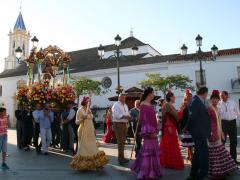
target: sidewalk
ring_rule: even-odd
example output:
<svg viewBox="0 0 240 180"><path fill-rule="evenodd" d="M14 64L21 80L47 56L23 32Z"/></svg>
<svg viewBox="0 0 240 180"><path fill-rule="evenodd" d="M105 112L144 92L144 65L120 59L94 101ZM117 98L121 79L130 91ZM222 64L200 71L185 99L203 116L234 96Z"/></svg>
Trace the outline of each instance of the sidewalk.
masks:
<svg viewBox="0 0 240 180"><path fill-rule="evenodd" d="M118 165L117 158L117 145L113 144L101 144L101 149L104 150L110 159L109 163L102 171L92 172L94 171L83 172L77 171L70 169L68 165L71 160L71 156L66 154L61 153L58 151L51 152L49 156L39 155L33 150L29 152L22 151L17 149L16 144L16 130L9 130L9 138L8 143L9 157L7 158L7 162L10 167L10 171L2 172L0 169L0 179L3 180L68 180L66 179L76 180L135 180L136 176L126 167L122 167ZM189 175L189 165L186 165L185 169L181 171L168 170L164 170L165 175L161 180L182 180ZM132 146L128 144L126 152L128 158L130 155ZM235 180L240 179L240 175L236 175L228 178L230 180ZM187 153L183 150L183 156ZM238 150L238 154L240 153Z"/></svg>

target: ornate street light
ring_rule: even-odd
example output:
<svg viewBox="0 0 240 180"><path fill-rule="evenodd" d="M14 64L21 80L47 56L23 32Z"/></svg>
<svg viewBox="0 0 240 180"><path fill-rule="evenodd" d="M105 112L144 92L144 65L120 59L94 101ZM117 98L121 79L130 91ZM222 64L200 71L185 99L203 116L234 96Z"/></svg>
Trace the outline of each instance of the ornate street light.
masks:
<svg viewBox="0 0 240 180"><path fill-rule="evenodd" d="M37 48L39 40L38 40L36 36L34 36L31 40L33 44L33 47L36 48Z"/></svg>
<svg viewBox="0 0 240 180"><path fill-rule="evenodd" d="M215 59L218 54L218 49L216 45L213 45L213 47L211 49L213 57L215 57Z"/></svg>
<svg viewBox="0 0 240 180"><path fill-rule="evenodd" d="M22 54L22 50L19 46L15 51L16 57L19 64L20 62L20 61Z"/></svg>
<svg viewBox="0 0 240 180"><path fill-rule="evenodd" d="M186 45L184 43L183 46L181 48L181 55L186 55L187 53L187 49L188 49Z"/></svg>
<svg viewBox="0 0 240 180"><path fill-rule="evenodd" d="M115 38L115 44L118 48L121 44L121 38L118 34Z"/></svg>
<svg viewBox="0 0 240 180"><path fill-rule="evenodd" d="M120 70L119 63L120 57L124 56L121 51L120 48L122 38L118 35L113 39L115 40L116 50L115 49L114 55L112 55L106 59L115 58L116 58L117 62L117 86L116 90L117 89L116 93L119 94L122 92L122 89L120 85ZM104 48L101 43L100 45L97 50L98 50L98 56L101 58L99 59L104 59ZM132 55L134 55L134 56L138 54L138 47L136 46L135 45L132 49Z"/></svg>
<svg viewBox="0 0 240 180"><path fill-rule="evenodd" d="M198 35L195 40L196 40L196 43L198 47L201 47L202 45L202 39L203 39L198 33Z"/></svg>
<svg viewBox="0 0 240 180"><path fill-rule="evenodd" d="M200 64L199 63L200 67L200 86L206 85L204 83L203 71L202 66L202 60L205 60L206 62L207 59L215 61L216 59L217 54L218 56L218 49L216 45L213 45L212 49L211 47L211 52L212 52L210 56L204 53L201 49L202 44L202 40L203 38L198 34L199 35L195 38L197 47L198 47L198 50L195 57L195 61L197 61L198 60Z"/></svg>
<svg viewBox="0 0 240 180"><path fill-rule="evenodd" d="M30 55L25 59L21 59L23 50L19 47L15 50L15 54L17 62L20 64L24 62L27 64L28 70L28 85L31 86L33 82L33 68L35 63L40 64L40 60L43 58L42 53L41 51L37 52L37 46L39 41L35 35L31 40L33 44L33 46L31 50ZM40 73L38 73L39 78L40 80Z"/></svg>

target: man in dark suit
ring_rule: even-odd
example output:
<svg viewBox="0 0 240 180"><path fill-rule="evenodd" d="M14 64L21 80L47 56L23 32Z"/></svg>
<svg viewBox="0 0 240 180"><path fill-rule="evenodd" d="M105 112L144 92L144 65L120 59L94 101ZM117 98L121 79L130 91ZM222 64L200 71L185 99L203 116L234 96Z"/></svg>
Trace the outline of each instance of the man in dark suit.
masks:
<svg viewBox="0 0 240 180"><path fill-rule="evenodd" d="M208 88L206 87L202 87L197 91L197 95L194 96L189 106L189 119L188 123L186 127L192 136L195 144L195 149L192 161L192 166L190 175L189 180L193 179L202 180L206 178L207 178L208 172L208 162L209 164L208 157L208 145L207 140L210 135L211 131L210 124L210 118L205 105L205 101L207 97L208 93Z"/></svg>

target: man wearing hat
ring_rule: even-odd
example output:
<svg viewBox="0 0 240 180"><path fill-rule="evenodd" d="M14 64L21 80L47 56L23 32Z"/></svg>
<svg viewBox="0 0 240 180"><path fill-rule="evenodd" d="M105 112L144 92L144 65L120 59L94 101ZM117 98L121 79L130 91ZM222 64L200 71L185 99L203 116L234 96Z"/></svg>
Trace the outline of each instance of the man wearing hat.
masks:
<svg viewBox="0 0 240 180"><path fill-rule="evenodd" d="M126 94L121 93L118 98L118 102L115 103L112 108L113 122L114 127L116 135L118 146L118 158L119 164L129 163L128 162L128 161L124 156L124 148L126 139L127 131L127 126L128 122L131 118L130 114L129 113L128 107L125 102L126 100Z"/></svg>

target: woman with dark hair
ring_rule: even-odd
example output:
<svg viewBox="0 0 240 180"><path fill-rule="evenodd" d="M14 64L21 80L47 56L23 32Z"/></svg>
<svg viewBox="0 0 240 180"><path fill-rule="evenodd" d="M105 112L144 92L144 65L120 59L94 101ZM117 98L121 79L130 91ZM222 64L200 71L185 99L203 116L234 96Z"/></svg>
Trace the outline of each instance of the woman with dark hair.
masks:
<svg viewBox="0 0 240 180"><path fill-rule="evenodd" d="M152 179L157 178L162 176L162 173L160 163L160 154L158 142L157 137L158 132L157 121L156 115L151 103L155 96L154 94L154 90L152 88L148 87L144 92L144 93L141 99L140 112L141 134L142 137L144 141L139 153L138 154L136 159L132 165L131 166L131 170L135 172L137 174L137 178L140 179Z"/></svg>
<svg viewBox="0 0 240 180"><path fill-rule="evenodd" d="M194 143L192 137L188 131L186 131L186 124L188 123L189 115L189 109L188 107L190 103L192 98L192 94L190 90L188 89L186 89L185 92L182 105L180 109L182 110L182 117L180 123L181 129L183 132L181 142L181 146L187 148L187 160L191 162L192 160L193 155L193 151Z"/></svg>
<svg viewBox="0 0 240 180"><path fill-rule="evenodd" d="M172 92L168 92L166 96L166 100L167 102L164 107L163 110L163 132L162 139L160 145L160 150L161 154L160 157L161 165L166 168L175 169L182 169L184 168L184 164L180 149L179 143L178 140L178 133L177 131L179 130L178 125L178 114L176 110L173 105L175 102L175 97L173 93Z"/></svg>
<svg viewBox="0 0 240 180"><path fill-rule="evenodd" d="M112 143L113 139L114 141L115 134L112 128L112 112L110 107L107 111L106 118L106 124L107 130L103 137L102 138L103 142L108 143Z"/></svg>
<svg viewBox="0 0 240 180"><path fill-rule="evenodd" d="M220 99L219 92L218 90L214 90L210 98L210 105L208 108L208 112L210 116L211 124L211 135L208 140L209 142L209 170L208 175L210 179L223 179L230 173L238 169L237 165L234 161L234 160L226 149L222 143L221 139L225 137L222 130L220 112L218 108L218 106Z"/></svg>
<svg viewBox="0 0 240 180"><path fill-rule="evenodd" d="M82 107L77 111L76 120L76 124L79 124L78 133L78 149L77 153L73 158L72 163L71 161L70 165L73 169L82 170L95 170L102 169L108 162L108 160L106 156L104 151L100 151L97 146L96 141L95 131L92 119L93 119L93 115L90 109L91 101L92 100L88 97L83 97L82 101L81 102Z"/></svg>

